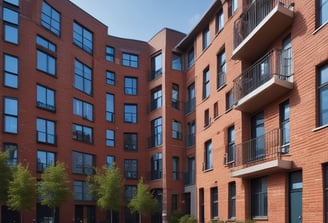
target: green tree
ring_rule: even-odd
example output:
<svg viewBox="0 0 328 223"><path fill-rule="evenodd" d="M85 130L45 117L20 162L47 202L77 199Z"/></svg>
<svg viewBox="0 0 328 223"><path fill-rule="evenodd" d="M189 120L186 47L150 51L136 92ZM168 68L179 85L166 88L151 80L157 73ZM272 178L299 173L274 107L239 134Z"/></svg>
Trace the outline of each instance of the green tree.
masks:
<svg viewBox="0 0 328 223"><path fill-rule="evenodd" d="M122 197L123 179L118 168L114 165L113 167L109 168L104 165L100 171L96 170L96 174L93 176L89 176L87 181L90 194L94 196L97 200L97 205L103 209L111 212L111 223L113 222L113 211L118 211L122 205Z"/></svg>
<svg viewBox="0 0 328 223"><path fill-rule="evenodd" d="M36 182L34 177L32 177L28 169L20 164L18 164L17 169L14 171L13 178L9 183L8 196L7 204L10 209L13 210L21 212L32 209L36 196ZM20 214L21 218L21 222L23 222L23 215L22 213Z"/></svg>
<svg viewBox="0 0 328 223"><path fill-rule="evenodd" d="M67 175L65 167L63 163L58 163L54 166L47 167L41 177L41 181L39 182L38 189L41 199L41 204L47 206L53 210L53 222L57 222L55 220L56 212L56 208L58 208L67 201L71 193L70 190L70 184L69 179Z"/></svg>
<svg viewBox="0 0 328 223"><path fill-rule="evenodd" d="M11 181L13 173L12 171L12 167L8 165L7 160L8 154L4 152L0 151L0 192L0 205L3 204L1 205L5 204L8 198L8 194L9 182Z"/></svg>
<svg viewBox="0 0 328 223"><path fill-rule="evenodd" d="M141 216L144 215L155 213L157 211L159 211L160 206L159 202L151 193L148 185L144 184L143 179L144 178L141 178L137 186L137 191L136 195L132 198L128 205L132 213L137 212L139 215L139 222L141 223Z"/></svg>

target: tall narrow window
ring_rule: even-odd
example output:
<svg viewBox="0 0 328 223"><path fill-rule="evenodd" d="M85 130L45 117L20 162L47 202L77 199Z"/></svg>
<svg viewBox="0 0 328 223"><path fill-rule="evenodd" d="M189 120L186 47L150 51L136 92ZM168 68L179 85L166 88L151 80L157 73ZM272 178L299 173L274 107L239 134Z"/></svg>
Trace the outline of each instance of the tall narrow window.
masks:
<svg viewBox="0 0 328 223"><path fill-rule="evenodd" d="M228 3L228 16L229 18L234 14L237 9L238 5L238 0L229 0Z"/></svg>
<svg viewBox="0 0 328 223"><path fill-rule="evenodd" d="M114 86L115 84L115 72L110 71L106 71L106 84Z"/></svg>
<svg viewBox="0 0 328 223"><path fill-rule="evenodd" d="M152 73L151 79L154 79L162 75L162 53L160 53L152 57L151 62L151 75Z"/></svg>
<svg viewBox="0 0 328 223"><path fill-rule="evenodd" d="M72 171L73 173L90 175L91 174L93 174L93 169L95 165L95 156L91 154L73 151L72 154Z"/></svg>
<svg viewBox="0 0 328 223"><path fill-rule="evenodd" d="M124 93L127 95L137 95L137 85L138 79L135 77L125 77L124 80Z"/></svg>
<svg viewBox="0 0 328 223"><path fill-rule="evenodd" d="M77 201L92 201L93 199L91 195L90 194L88 187L87 182L83 181L75 180L73 184L73 188L74 200Z"/></svg>
<svg viewBox="0 0 328 223"><path fill-rule="evenodd" d="M18 163L18 148L17 144L11 143L4 143L3 147L5 152L7 153L7 164L13 167L16 167Z"/></svg>
<svg viewBox="0 0 328 223"><path fill-rule="evenodd" d="M229 219L234 219L236 216L236 183L234 182L230 182L229 185L229 193L228 197L229 195L228 206L229 204L228 215Z"/></svg>
<svg viewBox="0 0 328 223"><path fill-rule="evenodd" d="M40 118L37 118L36 122L37 130L37 142L52 144L55 144L56 142L55 128L56 126L54 121L44 119Z"/></svg>
<svg viewBox="0 0 328 223"><path fill-rule="evenodd" d="M182 138L182 127L181 123L175 120L173 120L172 123L172 138L175 139L181 140Z"/></svg>
<svg viewBox="0 0 328 223"><path fill-rule="evenodd" d="M161 87L159 87L157 88L153 90L152 89L151 98L152 96L151 101L151 111L153 111L154 110L162 107L162 91Z"/></svg>
<svg viewBox="0 0 328 223"><path fill-rule="evenodd" d="M187 93L187 99L188 99L186 103L185 101L185 114L187 114L194 111L195 109L195 85L193 82L192 84L188 86Z"/></svg>
<svg viewBox="0 0 328 223"><path fill-rule="evenodd" d="M226 98L226 111L230 111L233 107L233 100L234 100L233 96L233 92L232 90L228 92L227 91Z"/></svg>
<svg viewBox="0 0 328 223"><path fill-rule="evenodd" d="M203 99L205 99L209 97L210 93L210 75L209 68L206 68L203 72Z"/></svg>
<svg viewBox="0 0 328 223"><path fill-rule="evenodd" d="M206 128L210 126L211 122L210 114L209 113L209 109L206 109L204 112L204 128Z"/></svg>
<svg viewBox="0 0 328 223"><path fill-rule="evenodd" d="M221 51L217 56L217 65L218 69L217 78L217 89L219 89L223 87L226 83L226 60L225 51Z"/></svg>
<svg viewBox="0 0 328 223"><path fill-rule="evenodd" d="M179 180L179 157L174 156L173 158L172 156L172 179L175 180Z"/></svg>
<svg viewBox="0 0 328 223"><path fill-rule="evenodd" d="M131 179L137 179L138 177L138 164L137 160L131 159L128 159L124 160L124 174L126 178Z"/></svg>
<svg viewBox="0 0 328 223"><path fill-rule="evenodd" d="M216 16L216 31L217 33L221 31L223 29L224 25L224 15L222 7L218 12Z"/></svg>
<svg viewBox="0 0 328 223"><path fill-rule="evenodd" d="M219 111L218 102L215 102L213 105L213 118L216 119L219 117Z"/></svg>
<svg viewBox="0 0 328 223"><path fill-rule="evenodd" d="M107 129L106 132L106 146L110 147L114 147L115 145L115 134L114 130Z"/></svg>
<svg viewBox="0 0 328 223"><path fill-rule="evenodd" d="M187 146L190 147L195 145L195 139L196 129L195 120L192 121L187 123Z"/></svg>
<svg viewBox="0 0 328 223"><path fill-rule="evenodd" d="M203 32L203 50L207 49L210 43L210 31L208 26Z"/></svg>
<svg viewBox="0 0 328 223"><path fill-rule="evenodd" d="M235 161L235 130L234 126L228 128L228 163L231 163Z"/></svg>
<svg viewBox="0 0 328 223"><path fill-rule="evenodd" d="M187 69L188 69L192 66L194 65L194 49L193 47L188 51L187 56Z"/></svg>
<svg viewBox="0 0 328 223"><path fill-rule="evenodd" d="M106 96L106 121L110 122L114 122L114 104L115 106L114 99L114 95L109 93L107 93Z"/></svg>
<svg viewBox="0 0 328 223"><path fill-rule="evenodd" d="M115 50L114 48L110 46L106 46L106 60L110 62L114 62L115 60Z"/></svg>
<svg viewBox="0 0 328 223"><path fill-rule="evenodd" d="M175 84L172 84L172 93L171 100L172 108L179 109L179 85Z"/></svg>
<svg viewBox="0 0 328 223"><path fill-rule="evenodd" d="M153 155L151 159L151 179L153 180L157 179L161 179L162 177L162 153L157 153Z"/></svg>
<svg viewBox="0 0 328 223"><path fill-rule="evenodd" d="M205 203L204 188L200 188L199 191L199 223L205 223Z"/></svg>
<svg viewBox="0 0 328 223"><path fill-rule="evenodd" d="M205 143L205 150L204 154L205 152L204 163L204 170L208 170L213 168L212 155L212 141L210 140L206 142Z"/></svg>
<svg viewBox="0 0 328 223"><path fill-rule="evenodd" d="M115 162L115 156L108 155L106 158L106 163L108 168L112 168Z"/></svg>
<svg viewBox="0 0 328 223"><path fill-rule="evenodd" d="M325 219L325 223L328 223L328 166L326 163L323 167L324 174L323 172L324 180L323 178L324 182L324 199L325 215L324 213Z"/></svg>
<svg viewBox="0 0 328 223"><path fill-rule="evenodd" d="M19 27L18 29L19 21L19 8L17 7L6 7L6 3L3 8L2 14L3 24L3 32L4 40L7 42L15 44L18 44L19 40Z"/></svg>
<svg viewBox="0 0 328 223"><path fill-rule="evenodd" d="M137 133L124 133L123 137L124 139L124 150L129 151L136 151L138 150L138 146Z"/></svg>
<svg viewBox="0 0 328 223"><path fill-rule="evenodd" d="M92 54L93 50L93 33L81 25L75 22L74 21L73 28L73 40L74 44L81 48L87 52L91 54Z"/></svg>
<svg viewBox="0 0 328 223"><path fill-rule="evenodd" d="M18 100L13 98L5 97L4 100L4 132L8 133L17 134L18 132Z"/></svg>
<svg viewBox="0 0 328 223"><path fill-rule="evenodd" d="M251 215L253 218L256 217L267 217L268 206L267 189L267 178L265 177L261 177L263 178L258 178L251 180Z"/></svg>
<svg viewBox="0 0 328 223"><path fill-rule="evenodd" d="M161 117L151 121L151 147L156 147L162 145L162 119Z"/></svg>
<svg viewBox="0 0 328 223"><path fill-rule="evenodd" d="M290 114L289 101L286 101L281 104L280 105L280 119L281 137L281 152L283 153L287 153L289 152L290 134Z"/></svg>
<svg viewBox="0 0 328 223"><path fill-rule="evenodd" d="M89 95L92 95L92 69L86 65L77 60L75 60L75 68L74 87L77 89Z"/></svg>
<svg viewBox="0 0 328 223"><path fill-rule="evenodd" d="M317 0L317 27L319 27L324 24L328 21L328 0Z"/></svg>
<svg viewBox="0 0 328 223"><path fill-rule="evenodd" d="M174 53L172 55L172 69L175 70L181 71L182 69L182 58L180 54Z"/></svg>
<svg viewBox="0 0 328 223"><path fill-rule="evenodd" d="M137 123L137 105L133 104L125 104L124 107L124 121L128 123Z"/></svg>
<svg viewBox="0 0 328 223"><path fill-rule="evenodd" d="M218 198L218 187L212 187L211 190L211 218L214 219L218 219L219 215Z"/></svg>
<svg viewBox="0 0 328 223"><path fill-rule="evenodd" d="M327 125L328 123L328 64L325 64L325 65L319 68L318 71L318 125L320 126Z"/></svg>
<svg viewBox="0 0 328 223"><path fill-rule="evenodd" d="M17 57L8 54L4 54L4 79L3 81L5 86L13 88L18 88L18 77L19 65L19 61Z"/></svg>
<svg viewBox="0 0 328 223"><path fill-rule="evenodd" d="M57 36L61 35L60 34L61 28L61 17L60 13L48 4L45 2L42 3L41 21L41 25Z"/></svg>

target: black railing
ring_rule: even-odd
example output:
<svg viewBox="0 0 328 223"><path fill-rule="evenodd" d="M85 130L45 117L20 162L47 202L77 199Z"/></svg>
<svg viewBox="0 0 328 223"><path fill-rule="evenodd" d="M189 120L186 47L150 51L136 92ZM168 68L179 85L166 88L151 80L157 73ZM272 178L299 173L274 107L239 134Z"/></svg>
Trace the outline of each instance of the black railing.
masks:
<svg viewBox="0 0 328 223"><path fill-rule="evenodd" d="M234 103L237 104L239 100L271 79L275 75L280 79L284 80L288 80L293 74L293 63L292 52L291 48L284 50L273 50L268 53L245 71L233 81L233 86Z"/></svg>
<svg viewBox="0 0 328 223"><path fill-rule="evenodd" d="M162 177L162 170L153 170L152 172L151 170L150 176L151 174L150 179L152 180L161 179Z"/></svg>
<svg viewBox="0 0 328 223"><path fill-rule="evenodd" d="M157 133L159 134L152 135L150 138L149 136L148 143L149 148L157 147L162 145L162 133Z"/></svg>
<svg viewBox="0 0 328 223"><path fill-rule="evenodd" d="M239 19L236 20L234 24L234 48L236 48L263 20L273 9L277 6L288 8L293 11L293 0L255 0L248 8L248 9L243 12Z"/></svg>
<svg viewBox="0 0 328 223"><path fill-rule="evenodd" d="M196 140L195 134L189 134L187 135L186 136L186 145L187 147L191 147L195 145L195 138Z"/></svg>
<svg viewBox="0 0 328 223"><path fill-rule="evenodd" d="M194 111L195 111L195 98L190 99L189 101L185 102L184 106L184 110L185 114L188 114Z"/></svg>
<svg viewBox="0 0 328 223"><path fill-rule="evenodd" d="M235 159L233 163L235 167L242 166L246 164L250 164L265 160L269 160L280 159L281 149L281 129L275 129L263 135L244 142L235 146L235 156L234 154Z"/></svg>

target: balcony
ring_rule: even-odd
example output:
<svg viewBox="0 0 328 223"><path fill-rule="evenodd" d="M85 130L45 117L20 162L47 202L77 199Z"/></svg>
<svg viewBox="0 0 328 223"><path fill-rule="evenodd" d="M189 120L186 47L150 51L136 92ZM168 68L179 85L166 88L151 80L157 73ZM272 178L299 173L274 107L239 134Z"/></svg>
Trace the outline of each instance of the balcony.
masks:
<svg viewBox="0 0 328 223"><path fill-rule="evenodd" d="M184 112L186 116L188 114L195 111L195 98L193 98L191 99L186 102L185 101L184 108Z"/></svg>
<svg viewBox="0 0 328 223"><path fill-rule="evenodd" d="M293 67L292 50L291 48L284 50L273 50L270 52L249 68L233 81L233 85L234 103L235 109L245 112L254 112L284 95L293 88Z"/></svg>
<svg viewBox="0 0 328 223"><path fill-rule="evenodd" d="M237 60L245 60L251 62L260 56L263 49L267 49L271 43L287 29L292 23L294 15L294 4L292 0L255 0L248 8L247 10L243 12L239 19L236 20L234 24L234 49L232 59Z"/></svg>
<svg viewBox="0 0 328 223"><path fill-rule="evenodd" d="M281 129L275 129L261 136L242 143L234 146L235 148L233 156L233 160L229 160L226 164L232 167L231 177L248 177L264 175L286 170L291 169L292 165L292 161L282 159L281 155L285 152L284 148L281 144ZM232 157L228 155L227 157Z"/></svg>

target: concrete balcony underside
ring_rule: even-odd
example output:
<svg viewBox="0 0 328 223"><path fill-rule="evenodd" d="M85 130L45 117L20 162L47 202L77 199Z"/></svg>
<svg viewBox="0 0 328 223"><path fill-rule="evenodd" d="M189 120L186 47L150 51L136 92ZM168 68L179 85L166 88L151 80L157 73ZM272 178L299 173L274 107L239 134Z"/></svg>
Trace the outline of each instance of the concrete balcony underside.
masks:
<svg viewBox="0 0 328 223"><path fill-rule="evenodd" d="M293 11L279 4L261 21L262 22L253 29L234 50L232 55L232 59L237 60L245 60L251 62L258 58L263 53L263 49L267 49L273 41L275 39L285 31L292 23L294 15Z"/></svg>
<svg viewBox="0 0 328 223"><path fill-rule="evenodd" d="M273 75L270 80L265 83L254 90L245 96L243 97L236 103L234 108L241 111L250 113L255 111L261 108L279 98L284 95L293 88L293 83L287 80L283 80L278 77L277 75Z"/></svg>
<svg viewBox="0 0 328 223"><path fill-rule="evenodd" d="M278 160L273 160L251 166L236 170L232 170L231 173L231 177L237 177L244 178L260 176L266 175L282 171L290 170L292 167L292 161L283 160L277 159Z"/></svg>

